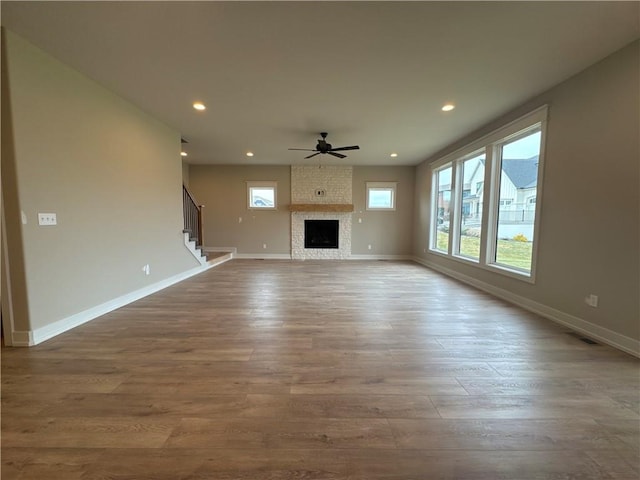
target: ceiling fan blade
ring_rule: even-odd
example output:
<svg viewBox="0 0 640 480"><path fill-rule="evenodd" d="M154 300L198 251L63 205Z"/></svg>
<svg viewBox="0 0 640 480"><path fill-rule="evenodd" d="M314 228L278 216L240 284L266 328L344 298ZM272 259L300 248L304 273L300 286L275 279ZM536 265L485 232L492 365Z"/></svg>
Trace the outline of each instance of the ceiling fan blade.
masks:
<svg viewBox="0 0 640 480"><path fill-rule="evenodd" d="M315 149L308 149L292 148L288 148L288 150L305 151L318 151Z"/></svg>
<svg viewBox="0 0 640 480"><path fill-rule="evenodd" d="M320 152L317 152L308 156L307 156L303 158L308 159L320 154Z"/></svg>
<svg viewBox="0 0 640 480"><path fill-rule="evenodd" d="M333 151L326 152L329 154L339 158L346 158L346 155L340 154L341 153L336 153L332 150Z"/></svg>
<svg viewBox="0 0 640 480"><path fill-rule="evenodd" d="M358 150L360 147L356 145L357 146L350 146L334 148L330 149L333 151L337 151L354 150Z"/></svg>

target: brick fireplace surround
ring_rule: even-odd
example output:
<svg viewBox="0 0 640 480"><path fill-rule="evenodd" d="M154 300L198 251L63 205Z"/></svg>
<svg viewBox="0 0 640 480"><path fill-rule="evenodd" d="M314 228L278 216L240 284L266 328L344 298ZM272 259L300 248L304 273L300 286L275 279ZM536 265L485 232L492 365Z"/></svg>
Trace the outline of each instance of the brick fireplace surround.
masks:
<svg viewBox="0 0 640 480"><path fill-rule="evenodd" d="M319 211L324 207L331 205L339 205L352 204L352 166L291 166L291 204L315 204L319 205L318 211L291 211L291 255L293 260L318 259L348 259L351 253L352 212L335 212ZM339 249L308 249L304 247L304 220L329 220L334 219L339 221Z"/></svg>

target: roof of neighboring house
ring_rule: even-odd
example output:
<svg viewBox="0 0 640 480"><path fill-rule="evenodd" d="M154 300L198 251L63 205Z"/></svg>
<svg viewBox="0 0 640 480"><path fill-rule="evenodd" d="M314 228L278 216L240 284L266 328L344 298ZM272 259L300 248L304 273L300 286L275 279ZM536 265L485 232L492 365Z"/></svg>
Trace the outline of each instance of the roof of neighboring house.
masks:
<svg viewBox="0 0 640 480"><path fill-rule="evenodd" d="M502 169L507 175L516 188L521 189L535 187L537 183L538 155L537 155L527 159L502 159Z"/></svg>

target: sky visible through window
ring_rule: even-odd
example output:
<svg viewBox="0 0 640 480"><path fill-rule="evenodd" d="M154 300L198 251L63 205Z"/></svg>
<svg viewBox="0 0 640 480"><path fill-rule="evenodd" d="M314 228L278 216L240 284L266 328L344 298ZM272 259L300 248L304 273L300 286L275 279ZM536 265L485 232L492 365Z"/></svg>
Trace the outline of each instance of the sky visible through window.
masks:
<svg viewBox="0 0 640 480"><path fill-rule="evenodd" d="M541 132L538 131L527 136L510 143L505 144L503 147L503 158L512 159L527 159L538 155L540 150Z"/></svg>
<svg viewBox="0 0 640 480"><path fill-rule="evenodd" d="M369 189L369 208L392 208L392 191L389 189Z"/></svg>

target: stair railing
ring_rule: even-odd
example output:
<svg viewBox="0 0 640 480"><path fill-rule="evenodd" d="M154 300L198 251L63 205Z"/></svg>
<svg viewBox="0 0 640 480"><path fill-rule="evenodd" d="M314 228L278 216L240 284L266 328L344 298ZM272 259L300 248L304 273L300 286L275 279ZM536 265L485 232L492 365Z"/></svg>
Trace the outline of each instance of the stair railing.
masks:
<svg viewBox="0 0 640 480"><path fill-rule="evenodd" d="M198 247L203 245L202 220L202 209L205 205L199 205L185 185L183 185L183 204L184 226L184 232L189 234L190 239L194 241Z"/></svg>

